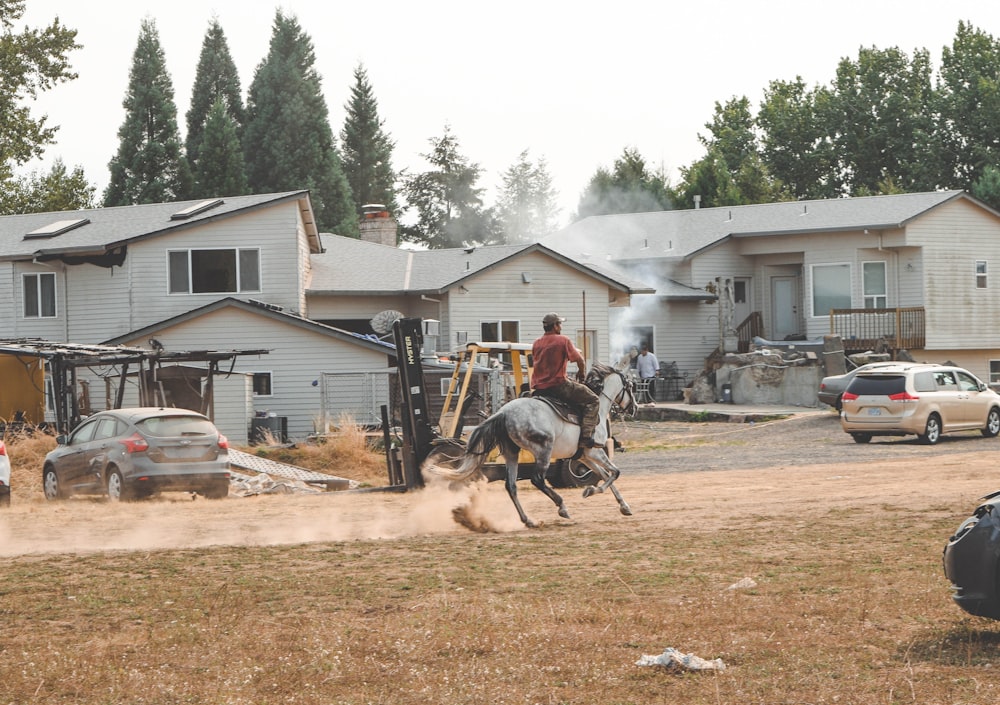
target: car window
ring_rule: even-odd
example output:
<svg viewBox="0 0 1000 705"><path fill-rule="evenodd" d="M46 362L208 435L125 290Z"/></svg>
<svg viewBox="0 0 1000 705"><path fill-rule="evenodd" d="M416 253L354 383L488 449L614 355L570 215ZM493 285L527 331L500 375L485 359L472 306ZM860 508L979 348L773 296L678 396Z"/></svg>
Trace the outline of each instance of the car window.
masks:
<svg viewBox="0 0 1000 705"><path fill-rule="evenodd" d="M164 416L162 417L151 417L138 422L136 426L145 434L158 437L189 436L196 436L215 435L217 431L213 424L206 419L187 416Z"/></svg>
<svg viewBox="0 0 1000 705"><path fill-rule="evenodd" d="M953 374L949 371L936 371L934 374L935 385L939 391L950 391L957 390L958 387Z"/></svg>
<svg viewBox="0 0 1000 705"><path fill-rule="evenodd" d="M937 387L934 374L928 371L919 372L914 375L914 390L919 393L936 391Z"/></svg>
<svg viewBox="0 0 1000 705"><path fill-rule="evenodd" d="M111 417L107 417L100 419L93 437L96 440L111 438L117 435L118 421Z"/></svg>
<svg viewBox="0 0 1000 705"><path fill-rule="evenodd" d="M963 391L979 391L979 380L974 377L970 374L965 372L956 371L956 376L958 380L958 386Z"/></svg>
<svg viewBox="0 0 1000 705"><path fill-rule="evenodd" d="M93 437L98 424L99 419L95 419L84 423L74 431L69 441L69 445L75 445L85 443L93 439Z"/></svg>
<svg viewBox="0 0 1000 705"><path fill-rule="evenodd" d="M858 375L849 384L847 391L860 396L900 394L905 391L905 377L901 375Z"/></svg>

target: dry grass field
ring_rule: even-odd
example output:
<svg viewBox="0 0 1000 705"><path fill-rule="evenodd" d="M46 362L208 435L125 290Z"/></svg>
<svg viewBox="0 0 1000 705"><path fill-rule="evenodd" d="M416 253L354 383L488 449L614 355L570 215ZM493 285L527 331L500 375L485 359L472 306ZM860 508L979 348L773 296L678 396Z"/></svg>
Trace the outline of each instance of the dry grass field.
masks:
<svg viewBox="0 0 1000 705"><path fill-rule="evenodd" d="M435 487L412 493L354 492L312 496L267 496L212 502L175 497L118 506L89 498L46 504L37 491L17 490L11 511L0 512L0 703L345 703L599 703L609 705L637 703L983 703L1000 701L1000 624L968 616L953 605L939 559L945 541L982 494L997 487L996 439L965 438L916 456L911 445L871 444L879 459L853 463L850 439L816 437L829 461L750 468L657 472L677 455L703 452L708 459L771 443L762 427L751 441L721 424L709 424L689 442L672 437L666 449L631 448L628 465L647 468L623 475L618 484L636 515L623 518L609 495L582 499L579 490L564 490L572 520L560 520L548 500L522 482L524 508L545 526L534 531L522 528L499 482L462 494ZM668 647L725 663L725 671L679 672L635 665L641 656L658 654ZM451 507L467 503L490 518L495 533L471 533L451 520ZM753 587L732 587L748 577Z"/></svg>

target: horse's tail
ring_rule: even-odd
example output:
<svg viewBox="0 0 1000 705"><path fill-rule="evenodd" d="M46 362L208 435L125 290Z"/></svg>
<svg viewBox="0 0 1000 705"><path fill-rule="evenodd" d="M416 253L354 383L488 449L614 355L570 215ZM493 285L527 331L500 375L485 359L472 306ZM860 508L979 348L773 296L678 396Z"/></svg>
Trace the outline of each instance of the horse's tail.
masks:
<svg viewBox="0 0 1000 705"><path fill-rule="evenodd" d="M466 481L479 471L490 453L507 439L507 427L506 420L503 414L496 414L486 420L474 429L469 438L464 458L459 466L453 470L443 473L449 479L455 481Z"/></svg>

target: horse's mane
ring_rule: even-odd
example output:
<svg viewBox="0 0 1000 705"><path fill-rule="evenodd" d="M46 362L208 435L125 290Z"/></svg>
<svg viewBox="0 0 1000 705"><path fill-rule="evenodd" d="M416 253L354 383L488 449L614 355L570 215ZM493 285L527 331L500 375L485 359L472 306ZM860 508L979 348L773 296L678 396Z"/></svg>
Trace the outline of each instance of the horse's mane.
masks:
<svg viewBox="0 0 1000 705"><path fill-rule="evenodd" d="M596 361L592 363L591 369L587 375L587 384L597 383L601 383L607 376L617 372L613 367Z"/></svg>

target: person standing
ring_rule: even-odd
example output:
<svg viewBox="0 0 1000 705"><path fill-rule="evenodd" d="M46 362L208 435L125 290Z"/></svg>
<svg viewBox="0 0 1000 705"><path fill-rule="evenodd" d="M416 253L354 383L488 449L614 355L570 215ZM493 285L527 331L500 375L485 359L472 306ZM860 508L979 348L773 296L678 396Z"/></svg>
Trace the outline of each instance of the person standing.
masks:
<svg viewBox="0 0 1000 705"><path fill-rule="evenodd" d="M636 361L636 370L638 377L642 380L647 380L647 398L652 399L654 389L655 379L659 373L659 363L655 355L649 351L648 343L643 343L638 357Z"/></svg>
<svg viewBox="0 0 1000 705"><path fill-rule="evenodd" d="M561 333L564 318L555 313L549 313L543 317L543 335L534 341L532 348L533 368L531 383L534 390L544 390L546 394L580 406L582 411L579 445L585 448L596 447L593 434L599 419L599 400L595 392L582 383L585 378L586 361L572 341ZM566 374L569 361L577 364L577 381L570 380Z"/></svg>

